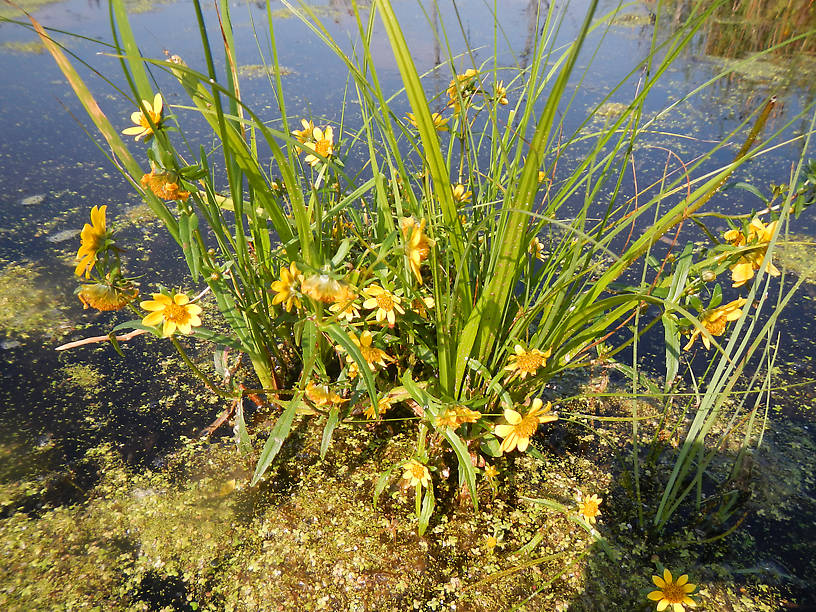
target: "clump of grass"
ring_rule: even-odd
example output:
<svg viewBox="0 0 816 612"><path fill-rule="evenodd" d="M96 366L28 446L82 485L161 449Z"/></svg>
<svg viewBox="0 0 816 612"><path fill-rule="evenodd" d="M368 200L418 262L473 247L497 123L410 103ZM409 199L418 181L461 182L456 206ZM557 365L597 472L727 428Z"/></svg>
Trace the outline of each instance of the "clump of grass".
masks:
<svg viewBox="0 0 816 612"><path fill-rule="evenodd" d="M205 287L198 295L160 285L135 308L135 287L122 271L115 237L105 224L105 208L94 208L82 234L76 274L87 278L79 297L92 307L131 307L140 317L115 328L153 334L172 343L188 367L229 405L222 420L233 419L238 448L254 457L245 411L247 397L273 419L249 484L258 485L268 474L300 415L323 427L319 454L325 457L339 424L389 420L397 409L415 423L416 443L381 475L373 488L375 504L395 485L411 493L413 518L421 535L430 526L439 493L452 483L476 510L480 496L478 483L492 465L532 450L536 433L558 428L560 401L545 402L546 386L556 374L611 362L631 348L633 366L615 365L631 376L633 398L647 393L664 401L661 429L682 440L672 470L658 483L641 481L659 457L664 439L642 445L637 405L621 418L631 423L633 486L640 530L655 535L672 528L689 507L702 508L704 475L719 451L706 442L733 434L711 430L726 410L732 424L748 422L732 471L739 475L755 432L760 430L776 349L771 336L779 314L799 284L782 292L767 320L760 317L772 281L781 275L773 260L774 246L790 215L795 190L761 214L731 218L726 234L709 230L703 210L736 170L768 147L762 131L776 103L769 99L728 137L744 142L733 162L704 175L700 168L725 142L697 160L628 199L621 191L634 146L649 126L642 113L648 95L712 10L696 8L674 37L658 42L633 69L648 75L626 105L609 114L605 99L592 112L607 119L599 131L566 133L561 111L569 110L569 83L590 32L607 24L613 13L597 21L592 1L576 40L562 48L553 47L559 22L552 6L537 19L550 36L537 41L527 66L500 66L497 58L459 68L453 49L442 67L449 85L429 98L390 2L381 0L369 11L354 9L360 44L349 57L308 6L289 7L344 63L349 73L346 100L360 105L361 125L351 126L344 118L304 118L287 107L278 59L273 54L271 83L280 119L269 123L242 102L228 3L220 4L226 71L220 75L198 1L194 3L206 65L204 73L191 68L179 57L151 61L139 55L122 2L112 2L118 55L135 104L131 124L122 131L140 148L137 160L54 41L33 22L109 146L119 166L178 243L194 283ZM153 86L148 69L162 69L175 78L220 145L217 154L177 144L173 133L184 125ZM664 386L646 386L639 372L638 345L645 333L659 325L664 331L666 366ZM380 22L396 59L404 88L395 95L381 89L369 41ZM692 394L677 393L683 352L703 346L709 366ZM217 378L201 369L187 355L186 338L214 343ZM216 334L199 299L210 292L230 331ZM740 402L727 403L751 358L762 360ZM710 240L703 248L679 242L683 225L696 223ZM567 149L589 146L564 178L557 172ZM256 380L239 376L243 356L250 362ZM732 497L722 494L722 516L734 515ZM688 425L672 409L677 401L692 418ZM410 114L397 113L398 98L408 102ZM563 508L562 502L542 500L548 508ZM270 21L269 42L275 48L274 24Z"/></svg>

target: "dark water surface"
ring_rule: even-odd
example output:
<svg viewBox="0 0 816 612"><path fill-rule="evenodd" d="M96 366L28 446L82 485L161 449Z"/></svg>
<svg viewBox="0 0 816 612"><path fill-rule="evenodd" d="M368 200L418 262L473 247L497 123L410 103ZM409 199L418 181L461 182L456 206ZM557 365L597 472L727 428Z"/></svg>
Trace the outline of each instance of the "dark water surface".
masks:
<svg viewBox="0 0 816 612"><path fill-rule="evenodd" d="M98 368L137 372L148 355L132 345L125 363L109 366L107 346L56 356L51 351L53 330L71 339L109 328L110 318L82 312L73 296L72 258L79 240L69 232L80 230L92 205L107 204L110 223L120 229L121 244L135 246L124 256L131 274L144 274L143 288L160 282L183 282L172 243L139 215L138 199L82 129L89 122L48 53L22 52L18 44L37 40L31 31L9 22L0 24L0 124L3 128L0 181L0 263L27 262L37 268L36 287L47 296L44 305L18 304L20 310L49 310L50 329L24 337L14 329L0 330L3 336L3 393L13 407L5 413L22 430L38 436L49 434L50 420L38 418L36 394L58 367L102 354ZM687 163L722 138L773 93L780 99L767 130L778 129L813 101L813 82L803 54L778 52L736 71L683 102L654 122L655 135L646 137L635 154L636 179L642 186L660 177L669 148ZM640 73L631 71L649 51L654 4L646 2L623 11L612 26L591 36L576 72L576 96L564 119L566 132L576 129L613 86L625 82L606 102L627 104L635 94ZM293 114L337 123L341 118L346 75L342 65L298 19L282 16L282 6L273 2L272 7L288 107ZM420 72L431 71L447 54L438 24L444 21L452 53L462 54L464 36L474 50L472 62L492 64L494 32L491 8L476 0L468 0L420 10L414 1L395 2ZM192 5L186 2L133 5L132 25L145 55L160 58L177 53L192 67L204 70ZM102 55L110 38L106 3L71 0L46 6L35 14L45 26L82 35L90 40L56 34L65 47L119 85L117 59ZM650 119L732 64L730 59L706 54L712 47L722 53L722 32L705 27L649 97L644 113ZM813 377L813 286L806 285L782 323L784 372L795 380ZM498 4L498 65L526 64L535 36L536 2L504 0ZM263 4L234 4L232 10L240 65L256 68L271 59ZM737 180L749 180L766 192L768 183L785 183L802 150L801 138L779 148L743 168ZM334 38L352 50L357 28L347 2L337 1L313 5ZM133 105L112 86L86 70L84 75L116 128L127 128ZM243 78L242 93L246 102L266 119L275 120L267 77ZM374 38L374 58L386 92L400 87L395 64L384 35ZM708 209L745 213L764 205L746 192L733 189L716 197ZM580 24L587 2L556 6L560 22L556 43L569 42ZM185 105L188 101L166 74L155 72L170 105ZM664 36L687 9L687 2L674 2L667 10L658 36ZM443 92L451 75L445 65L427 78L428 93ZM814 211L808 211L791 225L794 233L815 236ZM716 154L703 168L711 169L732 159L739 142ZM201 123L194 114L177 107L177 116L192 135ZM780 141L800 135L809 122L807 116L797 121L780 137ZM353 126L358 108L348 103L345 120ZM812 405L812 395L805 386L796 401ZM138 381L139 394L154 383L142 375ZM599 15L616 7L614 2L603 2ZM209 28L214 26L214 10L206 9ZM743 53L731 40L730 56ZM459 70L472 64L459 57ZM586 129L602 127L597 118ZM632 194L632 175L624 188ZM141 143L131 149L141 158ZM687 239L703 238L690 230ZM28 377L37 384L21 384Z"/></svg>

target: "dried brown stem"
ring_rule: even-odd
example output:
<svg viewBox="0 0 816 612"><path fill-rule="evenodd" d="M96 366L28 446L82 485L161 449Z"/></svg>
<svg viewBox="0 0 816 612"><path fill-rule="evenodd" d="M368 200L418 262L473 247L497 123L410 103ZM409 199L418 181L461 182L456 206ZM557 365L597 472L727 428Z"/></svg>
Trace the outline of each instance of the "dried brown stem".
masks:
<svg viewBox="0 0 816 612"><path fill-rule="evenodd" d="M86 338L61 345L55 348L56 351L61 351L70 349L89 344L104 342L112 340L109 335L99 336ZM119 342L125 342L137 336L147 333L147 330L138 329L123 335L115 336L115 340Z"/></svg>

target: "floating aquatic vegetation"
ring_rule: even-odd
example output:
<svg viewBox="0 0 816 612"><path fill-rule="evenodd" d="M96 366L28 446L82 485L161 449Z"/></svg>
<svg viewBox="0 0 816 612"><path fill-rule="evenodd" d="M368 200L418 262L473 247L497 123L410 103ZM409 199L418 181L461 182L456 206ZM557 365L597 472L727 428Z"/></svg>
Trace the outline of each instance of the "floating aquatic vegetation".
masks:
<svg viewBox="0 0 816 612"><path fill-rule="evenodd" d="M77 229L64 229L49 235L46 237L46 241L52 243L61 243L70 240L74 238L80 234L81 230Z"/></svg>
<svg viewBox="0 0 816 612"><path fill-rule="evenodd" d="M274 76L277 74L281 76L288 76L296 73L293 69L282 66L276 67L272 65L253 64L239 66L237 71L239 76L251 79Z"/></svg>
<svg viewBox="0 0 816 612"><path fill-rule="evenodd" d="M43 54L46 50L45 46L40 41L31 41L27 42L19 41L7 41L2 44L2 49L7 49L13 52L33 54Z"/></svg>
<svg viewBox="0 0 816 612"><path fill-rule="evenodd" d="M36 195L27 196L21 200L21 204L25 206L33 206L38 205L45 201L46 197L45 194L34 194Z"/></svg>
<svg viewBox="0 0 816 612"><path fill-rule="evenodd" d="M816 283L816 243L811 236L793 234L788 236L786 240L780 242L776 251L780 264L785 270L793 273L812 284Z"/></svg>
<svg viewBox="0 0 816 612"><path fill-rule="evenodd" d="M54 335L62 330L65 325L64 317L57 308L54 288L50 288L45 285L38 267L32 263L0 263L0 316L0 332L21 338L26 338L35 333Z"/></svg>

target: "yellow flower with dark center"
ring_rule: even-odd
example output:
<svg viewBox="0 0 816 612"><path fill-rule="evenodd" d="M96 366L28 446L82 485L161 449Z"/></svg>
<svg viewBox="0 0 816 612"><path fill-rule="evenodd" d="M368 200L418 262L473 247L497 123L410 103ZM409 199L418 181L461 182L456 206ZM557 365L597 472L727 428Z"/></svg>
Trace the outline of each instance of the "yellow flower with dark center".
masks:
<svg viewBox="0 0 816 612"><path fill-rule="evenodd" d="M774 221L766 226L760 219L754 218L748 227L747 236L742 230L736 229L726 231L723 235L724 239L736 247L754 247L740 256L736 263L730 266L732 274L733 287L740 287L753 278L756 272L760 268L770 242L776 229L778 221ZM775 277L780 275L780 271L769 261L767 270L770 275Z"/></svg>
<svg viewBox="0 0 816 612"><path fill-rule="evenodd" d="M419 484L424 487L428 487L430 482L430 474L426 466L414 459L410 459L404 463L402 467L403 471L403 475L402 477L405 482L407 487L415 486Z"/></svg>
<svg viewBox="0 0 816 612"><path fill-rule="evenodd" d="M186 191L180 190L177 181L178 179L174 173L168 172L156 172L153 168L150 173L144 174L140 182L143 187L153 192L157 197L167 200L179 200L184 202L189 198L190 192Z"/></svg>
<svg viewBox="0 0 816 612"><path fill-rule="evenodd" d="M328 303L346 303L353 300L357 297L348 285L333 278L327 274L314 274L302 280L301 292L317 301Z"/></svg>
<svg viewBox="0 0 816 612"><path fill-rule="evenodd" d="M401 220L400 224L402 233L405 240L405 248L406 254L409 260L409 266L421 286L423 282L421 274L421 268L422 262L428 258L430 249L436 243L423 232L426 225L426 220L422 219L418 225L413 217L406 217Z"/></svg>
<svg viewBox="0 0 816 612"><path fill-rule="evenodd" d="M348 401L330 390L329 386L324 384L316 384L311 381L307 385L305 393L308 399L312 401L316 405L320 407L324 407L342 403Z"/></svg>
<svg viewBox="0 0 816 612"><path fill-rule="evenodd" d="M135 299L139 295L139 290L131 286L119 287L106 283L97 283L93 284L83 284L78 292L78 296L83 305L84 310L91 307L101 311L114 311L119 310Z"/></svg>
<svg viewBox="0 0 816 612"><path fill-rule="evenodd" d="M594 494L585 498L583 498L580 494L576 496L579 514L587 521L592 524L596 524L596 518L601 514L599 507L603 499Z"/></svg>
<svg viewBox="0 0 816 612"><path fill-rule="evenodd" d="M700 321L703 327L713 336L720 336L724 333L727 322L738 320L742 315L742 308L746 302L746 298L738 298L738 299L708 311L703 316ZM688 342L682 349L687 350L691 348L698 336L702 336L702 340L706 349L709 349L711 345L708 336L702 334L702 330L698 327L692 334Z"/></svg>
<svg viewBox="0 0 816 612"><path fill-rule="evenodd" d="M379 323L387 321L390 327L395 325L396 313L404 314L405 312L401 305L401 298L397 293L393 293L377 284L372 284L364 290L364 294L367 298L363 303L363 307L370 310L376 309L375 320Z"/></svg>
<svg viewBox="0 0 816 612"><path fill-rule="evenodd" d="M495 90L494 99L501 105L506 105L509 103L507 97L507 91L504 85L502 80L496 85Z"/></svg>
<svg viewBox="0 0 816 612"><path fill-rule="evenodd" d="M192 327L200 326L202 322L198 315L203 311L199 305L190 303L187 295L180 293L172 297L159 293L153 293L153 300L142 301L139 306L150 312L142 321L143 326L156 327L163 321L163 337L169 337L177 330L185 334L192 334Z"/></svg>
<svg viewBox="0 0 816 612"><path fill-rule="evenodd" d="M695 590L696 585L688 583L688 576L685 574L681 575L675 582L670 571L665 569L662 578L653 574L652 579L658 590L652 591L647 595L648 599L657 602L657 611L660 612L667 609L671 604L674 612L685 612L685 606L696 607L696 603L688 596Z"/></svg>
<svg viewBox="0 0 816 612"><path fill-rule="evenodd" d="M452 187L452 193L454 201L458 203L463 203L470 202L472 198L472 191L468 191L463 184L458 184Z"/></svg>
<svg viewBox="0 0 816 612"><path fill-rule="evenodd" d="M313 134L314 142L304 142L303 147L311 152L304 157L304 161L313 167L324 161L318 155L328 159L333 153L334 148L333 135L333 128L330 126L325 128L325 131L318 127L314 127Z"/></svg>
<svg viewBox="0 0 816 612"><path fill-rule="evenodd" d="M372 420L383 415L392 408L392 406L394 399L386 395L378 400L377 407L375 411L373 403L369 403L364 412L365 415L368 420Z"/></svg>
<svg viewBox="0 0 816 612"><path fill-rule="evenodd" d="M495 425L494 431L497 436L504 438L500 447L500 453L511 452L516 449L523 453L529 445L530 439L540 424L555 421L558 417L550 412L551 406L549 401L545 407L539 398L535 398L529 411L525 416L514 410L508 408L504 410L504 418L508 424Z"/></svg>
<svg viewBox="0 0 816 612"><path fill-rule="evenodd" d="M515 354L510 357L510 362L505 368L506 371L514 371L519 373L522 380L528 375L535 375L539 368L546 366L547 360L551 354L552 348L544 352L537 349L526 350L518 343L515 347Z"/></svg>
<svg viewBox="0 0 816 612"><path fill-rule="evenodd" d="M283 267L282 266L279 279L271 283L271 290L277 292L272 301L272 305L282 304L286 312L290 312L293 306L296 308L301 308L301 303L296 291L296 284L301 281L303 276L298 269L295 262L291 262L289 268Z"/></svg>
<svg viewBox="0 0 816 612"><path fill-rule="evenodd" d="M355 299L348 299L350 300L336 302L329 307L329 310L334 313L338 320L344 319L350 323L355 319L360 317L360 312Z"/></svg>
<svg viewBox="0 0 816 612"><path fill-rule="evenodd" d="M314 123L310 120L302 119L301 122L303 129L301 130L294 130L290 133L301 143L304 143L312 139L315 128Z"/></svg>
<svg viewBox="0 0 816 612"><path fill-rule="evenodd" d="M78 250L76 258L78 262L75 271L75 275L80 276L84 274L86 278L90 278L90 272L97 260L97 256L100 250L104 248L108 236L106 228L106 211L107 205L99 207L95 206L91 209L90 214L91 224L85 224L81 232L81 245Z"/></svg>
<svg viewBox="0 0 816 612"><path fill-rule="evenodd" d="M131 114L131 121L137 125L126 128L122 133L126 135L133 135L137 141L144 136L146 140L153 136L153 128L150 124L147 117L152 121L153 125L158 128L162 120L163 101L160 93L156 93L154 97L153 104L146 100L142 100L142 105L147 113L147 116L140 110Z"/></svg>
<svg viewBox="0 0 816 612"><path fill-rule="evenodd" d="M435 130L440 132L443 131L448 131L448 119L442 117L441 113L433 112L431 116ZM414 129L418 129L418 125L415 118L414 114L410 112L406 114L405 118Z"/></svg>

